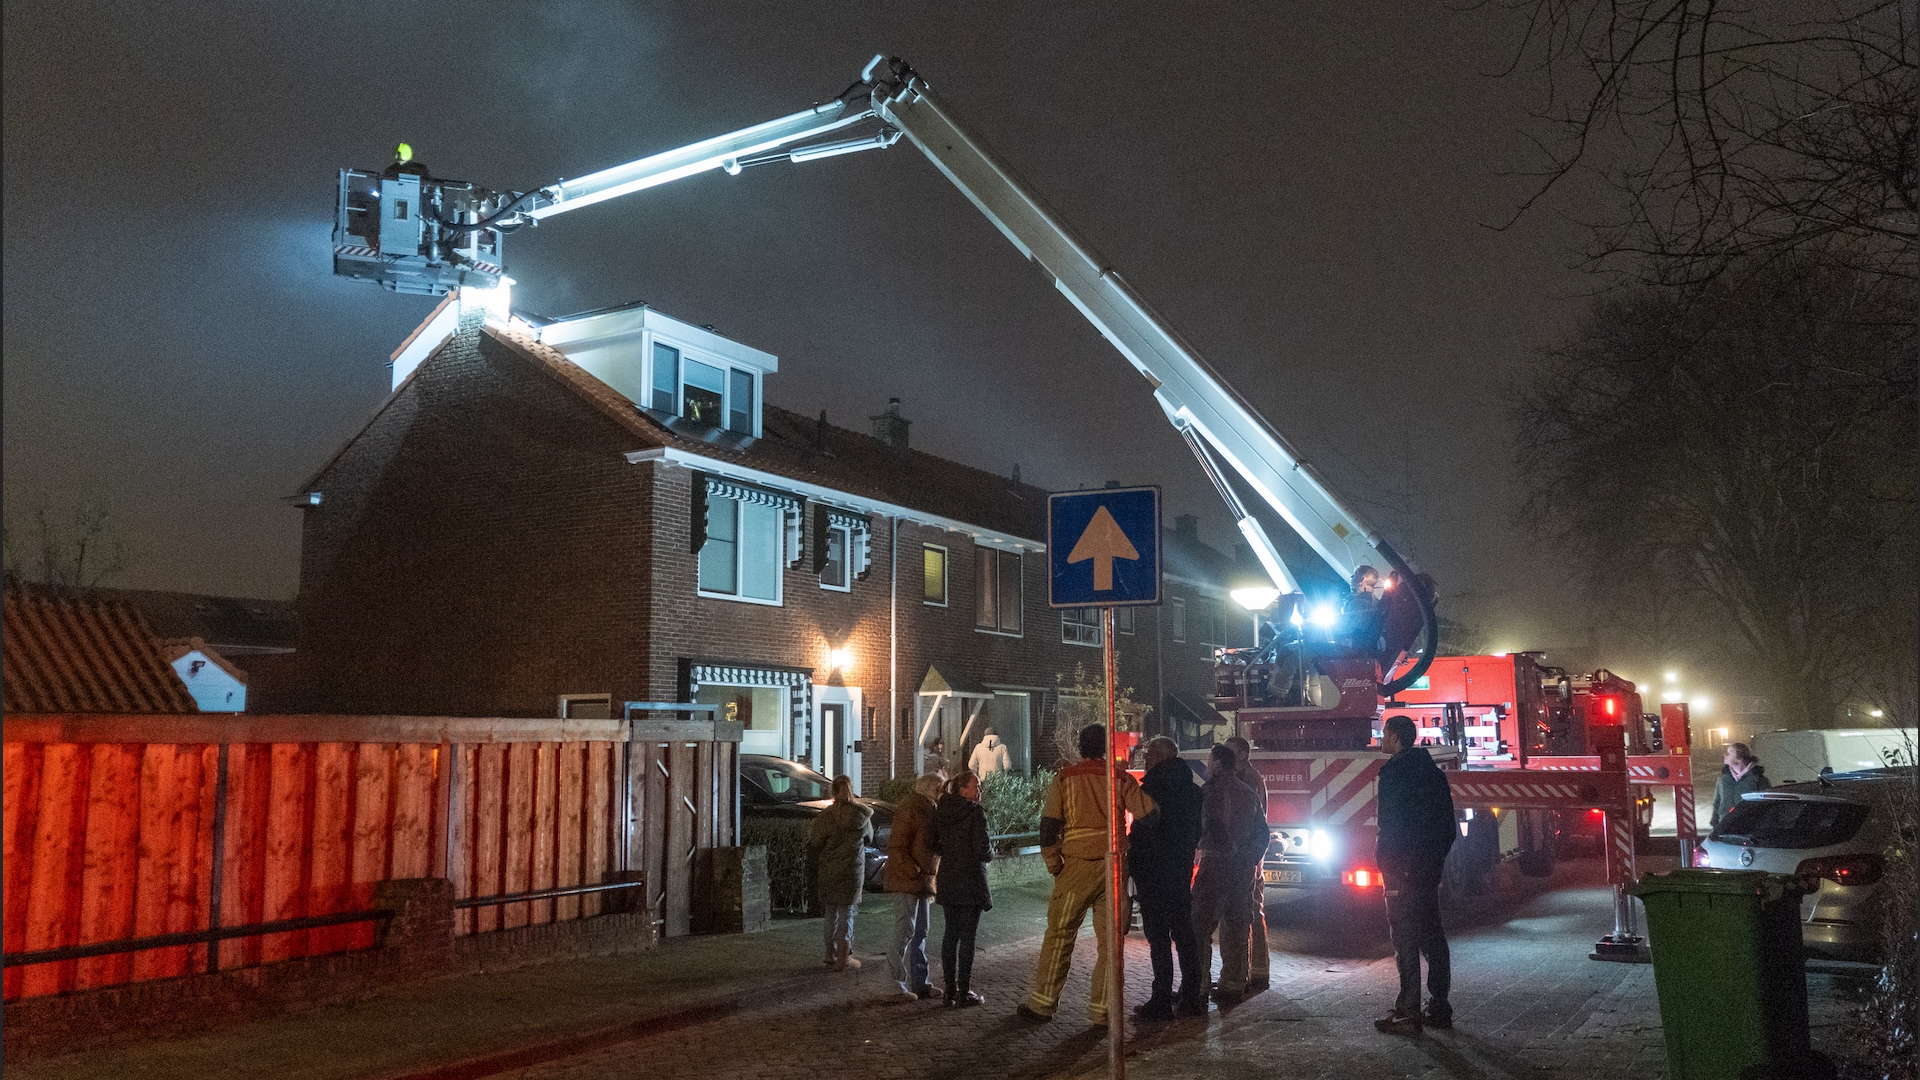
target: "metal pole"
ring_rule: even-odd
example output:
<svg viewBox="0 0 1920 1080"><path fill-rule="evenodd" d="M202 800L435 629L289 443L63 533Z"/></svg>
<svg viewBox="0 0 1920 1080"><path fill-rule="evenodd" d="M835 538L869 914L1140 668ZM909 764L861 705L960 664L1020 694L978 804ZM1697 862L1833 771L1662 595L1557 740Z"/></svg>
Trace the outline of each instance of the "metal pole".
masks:
<svg viewBox="0 0 1920 1080"><path fill-rule="evenodd" d="M223 743L218 746L216 780L212 829L209 907L209 930L219 930L222 924L222 894L224 878L224 845L229 782L229 745ZM207 971L212 974L220 969L219 938L208 940Z"/></svg>
<svg viewBox="0 0 1920 1080"><path fill-rule="evenodd" d="M1108 841L1107 890L1109 895L1110 945L1107 996L1108 1000L1109 1074L1112 1080L1122 1080L1124 1073L1124 951L1123 944L1125 908L1121 852L1121 813L1117 777L1122 764L1120 760L1116 702L1115 619L1113 606L1103 607L1103 639L1108 745Z"/></svg>

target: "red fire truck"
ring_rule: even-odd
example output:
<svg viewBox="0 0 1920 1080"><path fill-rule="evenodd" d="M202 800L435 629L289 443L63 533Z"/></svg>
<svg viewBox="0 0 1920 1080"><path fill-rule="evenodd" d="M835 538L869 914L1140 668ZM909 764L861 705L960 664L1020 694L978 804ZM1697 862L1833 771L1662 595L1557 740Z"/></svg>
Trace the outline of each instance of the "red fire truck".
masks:
<svg viewBox="0 0 1920 1080"><path fill-rule="evenodd" d="M1648 784L1674 784L1690 803L1691 790L1682 734L1680 754L1661 755L1659 720L1643 716L1634 685L1605 670L1575 675L1544 664L1540 653L1436 657L1425 673L1388 698L1373 692L1369 657L1352 657L1330 634L1324 643L1304 631L1257 649L1222 650L1217 654L1215 703L1254 746L1253 763L1265 780L1272 842L1262 871L1270 887L1313 890L1330 899L1359 899L1382 884L1374 863L1380 725L1387 716L1406 715L1452 783L1462 836L1449 859L1448 880L1452 889L1473 893L1488 888L1497 865L1510 860L1526 875L1545 876L1557 855L1577 851L1584 840L1630 867L1635 832L1644 837L1653 805ZM1609 783L1608 758L1624 761L1636 784ZM1609 822L1628 827L1624 851L1608 846Z"/></svg>

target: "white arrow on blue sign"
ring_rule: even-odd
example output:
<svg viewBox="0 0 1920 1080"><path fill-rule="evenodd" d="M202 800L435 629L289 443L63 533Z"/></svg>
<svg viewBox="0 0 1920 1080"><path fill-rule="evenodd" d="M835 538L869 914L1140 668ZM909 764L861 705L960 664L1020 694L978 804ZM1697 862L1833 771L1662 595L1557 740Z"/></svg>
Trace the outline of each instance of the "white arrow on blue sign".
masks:
<svg viewBox="0 0 1920 1080"><path fill-rule="evenodd" d="M1160 492L1157 486L1054 493L1049 497L1049 604L1054 608L1154 605L1160 603Z"/></svg>

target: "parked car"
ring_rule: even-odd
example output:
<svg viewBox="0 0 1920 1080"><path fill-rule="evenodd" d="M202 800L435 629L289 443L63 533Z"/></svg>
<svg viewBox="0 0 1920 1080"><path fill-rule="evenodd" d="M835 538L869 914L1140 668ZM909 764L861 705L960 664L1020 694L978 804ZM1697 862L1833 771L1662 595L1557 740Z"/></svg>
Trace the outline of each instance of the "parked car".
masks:
<svg viewBox="0 0 1920 1080"><path fill-rule="evenodd" d="M1913 823L1895 821L1892 798L1896 789L1910 788L1914 781L1909 769L1885 769L1831 774L1823 781L1791 784L1745 795L1700 845L1695 865L1801 875L1819 885L1801 901L1802 937L1809 956L1841 960L1879 960L1882 947L1880 883L1885 871L1885 853L1898 828L1913 829Z"/></svg>
<svg viewBox="0 0 1920 1080"><path fill-rule="evenodd" d="M741 754L739 760L742 812L746 818L782 818L808 823L831 803L831 779L799 762L765 755ZM875 840L865 853L866 890L881 893L886 854L894 810L893 803L859 797L859 802L872 810Z"/></svg>

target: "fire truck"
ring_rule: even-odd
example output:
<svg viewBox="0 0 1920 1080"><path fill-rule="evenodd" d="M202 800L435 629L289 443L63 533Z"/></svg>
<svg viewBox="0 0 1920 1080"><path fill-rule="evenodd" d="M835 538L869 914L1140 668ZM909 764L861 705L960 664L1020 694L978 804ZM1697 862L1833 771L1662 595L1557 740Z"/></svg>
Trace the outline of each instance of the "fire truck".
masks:
<svg viewBox="0 0 1920 1080"><path fill-rule="evenodd" d="M1576 674L1544 664L1540 652L1436 657L1423 673L1393 694L1373 693L1367 681L1356 677L1350 637L1342 639L1338 621L1323 619L1325 633L1310 631L1307 621L1258 648L1217 650L1213 702L1253 746L1252 761L1265 782L1271 842L1262 870L1268 887L1308 891L1343 907L1385 887L1373 857L1377 832L1377 778L1387 755L1377 750L1381 726L1389 716L1407 716L1451 784L1461 835L1448 859L1446 882L1455 892L1486 892L1499 865L1510 862L1524 876L1545 877L1556 859L1593 849L1607 858L1610 881L1621 885L1632 878L1634 853L1650 827L1654 786L1674 787L1682 839L1691 839L1692 801L1685 706L1663 706L1663 715L1644 715L1635 685L1604 669ZM1598 959L1634 958L1640 946L1622 893L1615 934L1595 948Z"/></svg>
<svg viewBox="0 0 1920 1080"><path fill-rule="evenodd" d="M1275 834L1284 852L1330 850L1334 826L1369 820L1378 756L1367 751L1382 708L1425 676L1438 646L1434 584L1322 481L1314 468L1131 288L1115 267L1070 228L942 102L928 81L903 60L879 54L840 93L792 114L588 174L525 190L503 190L432 176L403 143L396 161L381 171L341 169L338 180L333 257L334 274L406 293L460 295L462 307L502 321L512 319L503 245L511 232L683 178L718 172L734 176L775 163L799 164L907 143L922 153L1088 319L1138 373L1221 497L1273 585L1280 611L1294 616L1312 606L1290 653L1278 649L1222 658L1216 690L1234 701L1241 730L1268 754L1270 799L1307 808ZM1351 620L1321 620L1325 597L1311 601L1240 494L1248 490L1346 582L1377 566L1385 592ZM1543 785L1572 793L1565 808L1600 805L1614 794L1608 782ZM1490 775L1457 747L1444 757L1453 775ZM1599 745L1598 773L1611 777L1620 754ZM1358 836L1341 833L1341 861L1363 848ZM1373 887L1365 865L1351 865L1357 887ZM1456 803L1478 812L1468 788L1456 785ZM1476 792L1505 791L1499 784L1483 784ZM1530 771L1524 752L1513 764Z"/></svg>

